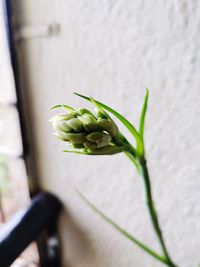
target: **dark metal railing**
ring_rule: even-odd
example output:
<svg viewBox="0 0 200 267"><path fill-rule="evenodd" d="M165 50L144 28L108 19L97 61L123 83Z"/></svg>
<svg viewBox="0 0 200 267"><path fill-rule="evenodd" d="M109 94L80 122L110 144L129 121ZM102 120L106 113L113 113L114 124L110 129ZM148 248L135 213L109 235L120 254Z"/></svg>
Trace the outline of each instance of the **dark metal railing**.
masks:
<svg viewBox="0 0 200 267"><path fill-rule="evenodd" d="M18 213L7 223L0 230L0 267L9 267L13 262L24 250L32 241L37 239L44 231L48 232L47 237L46 244L46 253L48 256L43 256L43 262L42 266L55 267L60 267L60 262L59 243L57 237L54 235L58 217L62 207L61 203L53 194L49 193L40 193L32 199L31 203L29 207Z"/></svg>

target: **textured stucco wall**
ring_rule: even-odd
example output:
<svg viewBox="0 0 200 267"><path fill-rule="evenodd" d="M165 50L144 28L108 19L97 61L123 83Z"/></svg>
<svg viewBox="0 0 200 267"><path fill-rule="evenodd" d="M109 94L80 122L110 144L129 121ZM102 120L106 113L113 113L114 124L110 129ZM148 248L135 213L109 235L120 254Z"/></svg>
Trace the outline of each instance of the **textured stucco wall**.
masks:
<svg viewBox="0 0 200 267"><path fill-rule="evenodd" d="M61 219L61 235L64 248L63 261L65 267L89 267L162 266L122 237L84 205L73 189L77 188L82 192L100 208L117 222L146 243L158 250L158 247L148 219L148 215L143 203L143 186L141 180L126 158L122 155L110 157L90 157L70 155L61 152L65 145L58 141L51 134L52 130L47 120L55 113L47 109L56 103L65 103L73 105L86 105L83 101L72 95L74 90L94 97L111 105L137 124L146 85L150 90L150 97L146 127L146 140L148 164L150 169L154 194L165 238L171 254L177 264L183 267L197 266L200 261L200 163L200 101L200 1L194 0L143 1L139 0L131 1L111 0L97 1L81 0L21 1L16 4L20 15L20 25L31 25L35 27L55 22L60 25L60 33L50 38L35 38L18 43L19 58L23 64L22 71L25 78L24 82L33 113L34 132L37 143L37 162L41 176L42 188L56 192L66 206L66 212Z"/></svg>

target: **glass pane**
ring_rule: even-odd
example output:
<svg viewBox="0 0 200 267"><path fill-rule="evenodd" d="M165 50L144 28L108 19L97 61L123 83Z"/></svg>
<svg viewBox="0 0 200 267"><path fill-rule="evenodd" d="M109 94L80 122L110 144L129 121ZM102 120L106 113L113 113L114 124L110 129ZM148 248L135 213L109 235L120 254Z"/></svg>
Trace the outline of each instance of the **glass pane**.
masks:
<svg viewBox="0 0 200 267"><path fill-rule="evenodd" d="M14 158L3 155L0 155L0 226L4 224L8 220L19 210L27 205L30 201L28 190L27 177L26 171L23 159L19 158ZM36 244L32 243L20 256L11 266L14 267L39 267L38 263L39 261L39 257Z"/></svg>
<svg viewBox="0 0 200 267"><path fill-rule="evenodd" d="M1 226L7 222L18 210L28 205L30 201L25 164L23 159L19 157L23 154L22 139L21 135L18 111L15 106L16 100L16 94L12 69L10 61L4 18L3 7L3 1L0 0L0 232L1 230ZM38 266L39 259L36 244L32 243L12 265L12 267L34 267Z"/></svg>
<svg viewBox="0 0 200 267"><path fill-rule="evenodd" d="M7 156L0 155L0 184L1 204L1 208L2 212L1 217L1 221L7 221L16 211L25 206L29 202L29 198L26 172L23 159L18 158L14 159L6 157Z"/></svg>
<svg viewBox="0 0 200 267"><path fill-rule="evenodd" d="M7 41L6 36L6 32L4 19L3 8L3 2L4 1L0 0L0 103L5 103L3 104L11 103L15 103L16 101L16 94L14 85L13 74L12 69L10 63L10 58L9 54Z"/></svg>
<svg viewBox="0 0 200 267"><path fill-rule="evenodd" d="M19 118L17 110L14 106L0 106L0 153L4 153L15 156L19 156L22 155L22 144L20 126L19 122Z"/></svg>

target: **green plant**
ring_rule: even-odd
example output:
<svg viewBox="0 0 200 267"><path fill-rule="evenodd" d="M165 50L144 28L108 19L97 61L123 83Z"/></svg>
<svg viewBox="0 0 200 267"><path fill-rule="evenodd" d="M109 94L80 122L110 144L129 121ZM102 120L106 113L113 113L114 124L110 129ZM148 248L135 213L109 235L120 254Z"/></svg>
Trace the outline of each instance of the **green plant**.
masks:
<svg viewBox="0 0 200 267"><path fill-rule="evenodd" d="M144 244L118 225L101 211L84 196L80 193L79 193L82 198L91 208L116 229L127 238L156 259L166 265L172 267L176 267L169 254L164 241L155 206L152 195L151 185L145 155L144 132L145 117L147 108L148 96L148 90L147 88L141 113L139 125L139 129L137 130L132 123L114 109L104 104L89 97L74 93L78 96L93 103L95 107L95 112L93 113L86 109L75 109L69 106L63 105L54 106L52 109L58 108L62 108L65 112L54 117L51 120L53 126L59 139L68 142L73 149L63 151L87 155L110 155L123 152L132 162L143 179L145 190L146 201L152 225L156 235L162 251L161 255L149 247ZM135 139L136 143L134 147L119 130L116 124L110 116L108 112L115 116L129 131Z"/></svg>

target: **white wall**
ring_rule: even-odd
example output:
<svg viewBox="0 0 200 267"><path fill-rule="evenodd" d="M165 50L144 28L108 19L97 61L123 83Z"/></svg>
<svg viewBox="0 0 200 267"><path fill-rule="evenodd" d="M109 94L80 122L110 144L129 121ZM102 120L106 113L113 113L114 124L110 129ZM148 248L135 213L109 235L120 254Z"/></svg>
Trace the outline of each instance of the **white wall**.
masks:
<svg viewBox="0 0 200 267"><path fill-rule="evenodd" d="M54 104L63 103L78 106L86 106L85 102L71 94L74 90L91 96L107 103L120 111L137 125L141 106L146 86L150 88L150 97L146 128L146 140L148 164L150 169L154 195L167 245L171 254L178 266L186 267L195 266L200 262L200 163L200 107L199 103L200 93L200 1L196 0L140 1L102 0L80 0L22 1L18 2L21 25L38 26L57 22L60 26L60 33L56 36L24 40L18 44L20 59L23 64L22 71L26 80L25 84L33 112L34 131L37 142L37 161L42 179L41 183L43 188L55 192L65 204L66 212L61 221L61 232L64 249L63 260L65 267L88 267L163 266L137 248L106 224L81 201L73 188L77 188L107 214L128 230L153 248L159 249L149 221L147 211L143 204L143 187L141 179L123 154L111 157L90 157L70 155L61 152L65 145L51 135L52 130L48 120L55 112L47 110Z"/></svg>

